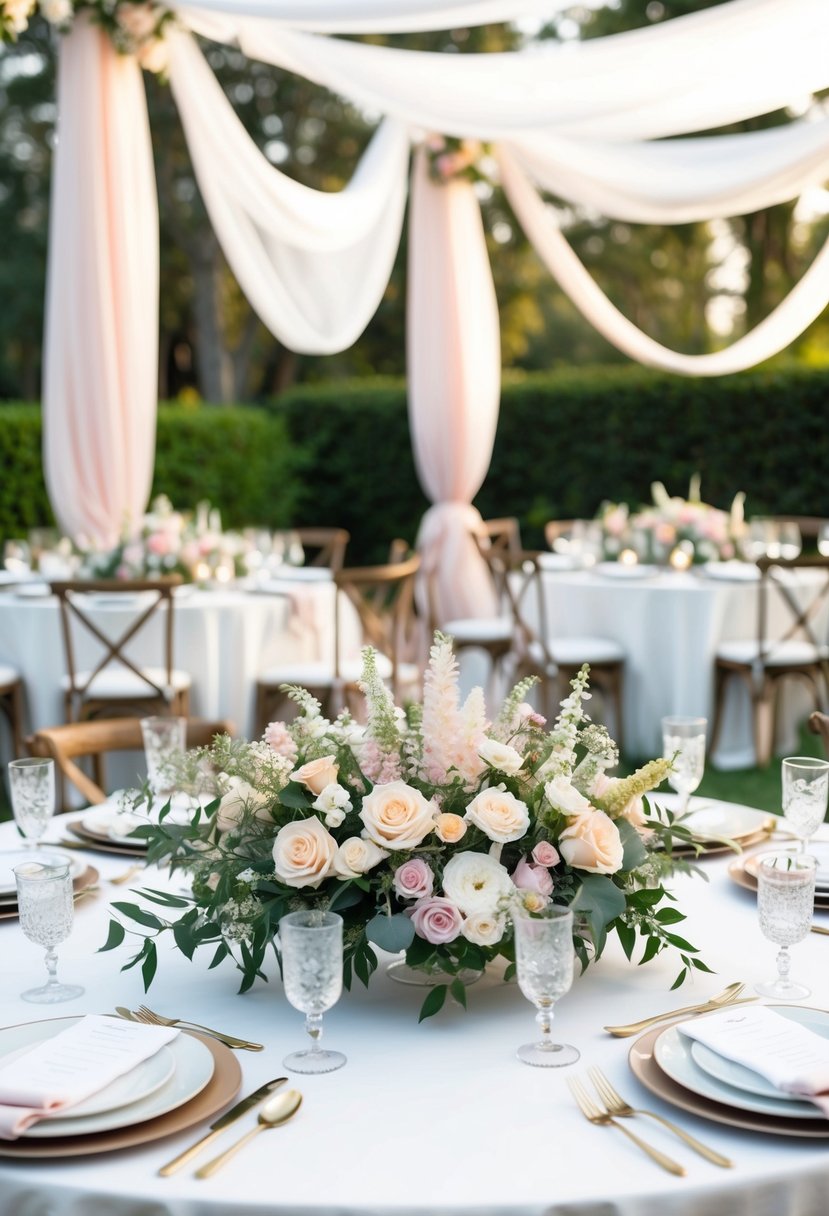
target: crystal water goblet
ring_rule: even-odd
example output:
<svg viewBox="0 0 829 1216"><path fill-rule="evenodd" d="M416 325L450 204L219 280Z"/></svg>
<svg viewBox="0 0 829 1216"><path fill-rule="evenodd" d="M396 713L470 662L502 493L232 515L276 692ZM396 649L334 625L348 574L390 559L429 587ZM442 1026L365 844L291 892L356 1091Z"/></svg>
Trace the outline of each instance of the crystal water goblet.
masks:
<svg viewBox="0 0 829 1216"><path fill-rule="evenodd" d="M786 757L781 764L782 806L784 819L799 840L801 853L805 853L810 839L825 818L829 799L829 761L811 757Z"/></svg>
<svg viewBox="0 0 829 1216"><path fill-rule="evenodd" d="M14 574L30 574L32 559L31 548L28 542L22 539L10 539L5 542L3 552L5 569Z"/></svg>
<svg viewBox="0 0 829 1216"><path fill-rule="evenodd" d="M784 560L795 560L800 554L802 550L802 539L799 525L793 521L783 521L778 524L780 557Z"/></svg>
<svg viewBox="0 0 829 1216"><path fill-rule="evenodd" d="M73 999L83 995L83 986L60 983L57 978L57 953L55 947L69 937L73 923L74 907L72 882L68 863L48 864L28 862L14 868L18 898L19 919L25 937L46 949L45 960L48 976L46 985L27 990L20 994L23 999L32 1003L51 1004Z"/></svg>
<svg viewBox="0 0 829 1216"><path fill-rule="evenodd" d="M346 1056L339 1052L322 1049L319 1044L322 1034L323 1014L337 1002L342 990L343 952L343 921L337 914L313 909L291 913L282 917L279 923L280 953L285 994L291 1006L306 1014L305 1028L311 1039L311 1048L290 1053L283 1061L285 1067L295 1072L315 1074L333 1071L346 1064Z"/></svg>
<svg viewBox="0 0 829 1216"><path fill-rule="evenodd" d="M526 1064L542 1067L559 1067L573 1064L581 1057L578 1049L571 1045L554 1042L551 1037L551 1026L555 1002L568 992L572 984L574 968L573 915L572 910L555 905L549 905L535 916L515 915L513 919L516 954L517 982L522 993L537 1009L536 1021L541 1031L541 1038L536 1042L524 1044L517 1051L517 1057Z"/></svg>
<svg viewBox="0 0 829 1216"><path fill-rule="evenodd" d="M813 918L816 871L816 858L805 854L777 853L762 857L758 869L758 908L760 927L764 937L780 947L777 957L777 976L775 980L756 984L755 991L762 995L786 1001L802 999L810 995L810 988L791 980L789 975L791 962L788 947L802 940L809 934Z"/></svg>
<svg viewBox="0 0 829 1216"><path fill-rule="evenodd" d="M818 552L823 556L829 556L829 523L823 523L820 528L817 541Z"/></svg>
<svg viewBox="0 0 829 1216"><path fill-rule="evenodd" d="M28 847L35 850L55 812L55 767L53 759L25 758L11 761L8 766L12 809L15 822Z"/></svg>
<svg viewBox="0 0 829 1216"><path fill-rule="evenodd" d="M186 717L151 716L140 720L148 775L148 782L154 794L158 796L168 793L173 789L175 781L175 762L184 754L186 745Z"/></svg>
<svg viewBox="0 0 829 1216"><path fill-rule="evenodd" d="M705 718L668 716L661 719L664 757L673 758L673 767L668 776L669 783L679 796L678 816L683 816L687 811L690 796L698 787L704 774L707 722Z"/></svg>

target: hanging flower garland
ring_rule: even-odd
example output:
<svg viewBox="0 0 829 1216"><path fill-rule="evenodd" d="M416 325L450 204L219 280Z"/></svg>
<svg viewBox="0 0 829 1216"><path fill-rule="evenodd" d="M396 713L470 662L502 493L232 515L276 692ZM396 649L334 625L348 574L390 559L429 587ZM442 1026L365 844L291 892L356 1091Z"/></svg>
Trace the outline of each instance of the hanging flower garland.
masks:
<svg viewBox="0 0 829 1216"><path fill-rule="evenodd" d="M13 42L27 29L30 21L38 12L52 27L62 33L68 33L77 14L86 13L91 21L105 30L110 37L115 48L120 54L135 55L141 67L156 74L164 72L167 65L167 50L164 40L165 29L175 17L169 9L146 0L0 0L0 41Z"/></svg>
<svg viewBox="0 0 829 1216"><path fill-rule="evenodd" d="M490 145L481 141L437 134L432 134L425 139L424 146L428 156L430 177L436 184L444 184L457 179L473 182L483 182L489 185L493 184L492 172L494 165Z"/></svg>

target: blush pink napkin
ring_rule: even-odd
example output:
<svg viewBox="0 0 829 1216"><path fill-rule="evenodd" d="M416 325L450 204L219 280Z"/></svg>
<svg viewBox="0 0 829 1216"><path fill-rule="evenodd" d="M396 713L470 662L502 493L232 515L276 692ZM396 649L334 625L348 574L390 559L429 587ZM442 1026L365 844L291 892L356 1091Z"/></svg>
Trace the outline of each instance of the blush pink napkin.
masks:
<svg viewBox="0 0 829 1216"><path fill-rule="evenodd" d="M83 1101L155 1054L180 1033L174 1028L146 1026L99 1015L87 1015L56 1035L15 1055L6 1065L0 1059L0 1139L15 1139L35 1122L58 1114Z"/></svg>
<svg viewBox="0 0 829 1216"><path fill-rule="evenodd" d="M829 1118L829 1039L767 1007L759 1006L752 1008L726 1009L681 1024L676 1028L684 1035L702 1043L721 1056L741 1064L759 1074L784 1093L801 1096L815 1104Z"/></svg>

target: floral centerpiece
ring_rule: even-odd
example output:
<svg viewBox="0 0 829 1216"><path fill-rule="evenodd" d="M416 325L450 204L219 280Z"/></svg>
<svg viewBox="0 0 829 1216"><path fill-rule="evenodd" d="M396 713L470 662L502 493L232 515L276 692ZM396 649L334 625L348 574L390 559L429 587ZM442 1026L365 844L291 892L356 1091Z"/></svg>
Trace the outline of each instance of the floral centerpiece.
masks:
<svg viewBox="0 0 829 1216"><path fill-rule="evenodd" d="M677 948L681 961L676 987L691 969L708 969L674 927L683 917L660 882L672 866L689 867L670 858L671 839L690 837L667 812L651 819L644 795L664 780L672 762L659 758L625 779L606 775L619 756L605 729L587 720L588 668L578 674L551 730L526 701L532 679L516 685L493 722L487 720L482 691L476 688L461 706L451 640L437 633L426 673L423 704L397 710L378 673L375 651L364 650L363 682L368 724L361 726L346 711L330 722L307 690L288 688L300 711L292 723L271 723L262 742L246 743L219 736L209 748L191 755L188 781L203 777L206 765L216 772L217 798L185 823L170 822L168 806L136 832L148 842L148 860L187 867L192 877L192 897L150 890L142 894L155 908L118 902L105 950L122 944L126 921L144 940L128 967L140 962L147 985L157 969L156 937L168 931L188 958L201 946L213 947L212 967L231 955L242 973L241 991L259 977L284 913L306 907L334 910L343 916L345 983L355 975L366 984L378 961L373 947L404 954L411 967L440 968L443 978L426 997L421 1017L439 1010L448 991L465 1003L461 974L479 970L500 955L513 971L512 911L537 912L550 901L572 907L576 914L575 948L583 966L602 953L608 934L615 931L629 958L642 938L645 962L666 947Z"/></svg>
<svg viewBox="0 0 829 1216"><path fill-rule="evenodd" d="M102 27L109 35L116 50L123 54L134 54L143 68L154 73L162 73L167 69L168 59L164 36L166 28L174 18L172 11L160 5L140 0L0 0L0 41L14 42L27 28L37 12L52 26L62 33L68 33L77 14L85 13L92 22Z"/></svg>
<svg viewBox="0 0 829 1216"><path fill-rule="evenodd" d="M632 549L641 560L660 563L668 561L672 553L684 553L688 560L681 565L733 559L737 555L739 542L744 532L744 508L745 494L741 492L736 495L728 512L702 502L700 479L696 474L691 480L687 499L669 495L661 482L654 482L651 488L653 504L633 513L626 503L603 503L597 516L602 529L604 556L614 561L624 549Z"/></svg>

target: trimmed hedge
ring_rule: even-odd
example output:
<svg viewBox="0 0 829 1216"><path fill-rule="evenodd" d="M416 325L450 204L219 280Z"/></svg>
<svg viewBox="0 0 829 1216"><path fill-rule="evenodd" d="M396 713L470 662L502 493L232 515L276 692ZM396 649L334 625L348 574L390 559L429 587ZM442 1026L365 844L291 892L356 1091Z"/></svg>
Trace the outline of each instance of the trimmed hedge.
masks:
<svg viewBox="0 0 829 1216"><path fill-rule="evenodd" d="M632 368L609 367L516 378L505 382L491 471L475 503L485 517L513 513L521 517L527 544L540 544L545 519L591 516L605 497L635 503L648 500L650 482L660 478L672 493L685 493L691 474L700 472L704 500L727 508L736 490L747 491L747 512L829 516L829 442L826 437L829 371L796 367L776 368L717 379L694 380ZM221 508L227 525L340 524L351 531L350 562L382 560L393 535L413 539L426 501L417 481L411 451L404 383L391 379L300 386L262 408L163 406L160 411L155 492L163 491L184 508L205 497ZM40 468L40 420L37 406L0 406L0 536L16 535L50 518Z"/></svg>

